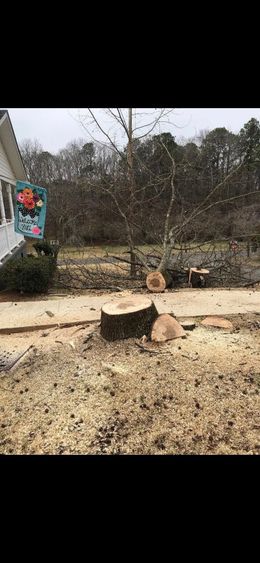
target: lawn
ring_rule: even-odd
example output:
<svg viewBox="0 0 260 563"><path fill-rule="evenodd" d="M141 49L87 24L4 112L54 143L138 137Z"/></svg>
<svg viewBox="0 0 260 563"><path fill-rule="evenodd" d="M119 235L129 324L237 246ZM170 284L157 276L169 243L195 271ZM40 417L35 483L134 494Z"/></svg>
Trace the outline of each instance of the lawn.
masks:
<svg viewBox="0 0 260 563"><path fill-rule="evenodd" d="M108 255L115 255L119 256L125 254L126 258L129 247L126 245L105 245L82 246L75 246L63 245L60 250L59 257L61 259L69 258L80 259L94 257L104 257ZM217 242L191 243L187 246L189 251L200 252L225 251L229 250L229 241L215 241ZM155 254L162 255L162 245L136 245L139 251L145 254ZM30 253L36 254L33 245L35 241L32 239L27 241L27 252ZM173 251L173 255L177 255L181 248L177 243ZM246 249L246 243L239 243L239 249Z"/></svg>
<svg viewBox="0 0 260 563"><path fill-rule="evenodd" d="M69 256L72 258L87 258L93 256L104 257L108 254L113 255L121 255L128 252L128 246L124 245L101 245L76 247L64 245L61 249L59 255L61 259ZM225 240L224 242L208 243L193 243L188 247L197 251L201 250L206 251L210 251L214 248L219 251L226 250L229 248L228 244ZM139 251L145 254L149 253L154 254L162 254L162 245L138 245L137 247ZM176 244L176 248L173 250L173 254L178 254L181 247Z"/></svg>

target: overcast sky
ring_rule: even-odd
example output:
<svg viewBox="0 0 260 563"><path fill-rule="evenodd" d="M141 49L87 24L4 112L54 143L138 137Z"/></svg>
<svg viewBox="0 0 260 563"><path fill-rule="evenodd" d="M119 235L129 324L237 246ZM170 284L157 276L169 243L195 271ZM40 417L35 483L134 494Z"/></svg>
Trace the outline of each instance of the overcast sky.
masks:
<svg viewBox="0 0 260 563"><path fill-rule="evenodd" d="M9 112L16 136L19 144L24 139L38 140L42 145L44 150L55 153L60 149L65 147L70 141L80 138L85 138L87 142L91 140L87 133L83 128L78 121L78 115L84 115L85 109L17 109L7 108ZM222 108L205 109L201 108L185 108L183 109L175 109L172 120L175 124L169 125L166 123L162 125L160 131L170 131L178 140L182 137L189 138L193 137L201 131L207 129L211 130L217 127L225 127L236 134L241 128L250 118L255 117L260 121L260 108L248 108L236 109L230 108L226 109ZM103 116L103 110L98 109L95 114L100 117L102 125L110 127L111 123ZM147 112L147 115L151 113L152 108L146 109L142 108L135 111ZM116 134L115 128L111 130L112 135Z"/></svg>

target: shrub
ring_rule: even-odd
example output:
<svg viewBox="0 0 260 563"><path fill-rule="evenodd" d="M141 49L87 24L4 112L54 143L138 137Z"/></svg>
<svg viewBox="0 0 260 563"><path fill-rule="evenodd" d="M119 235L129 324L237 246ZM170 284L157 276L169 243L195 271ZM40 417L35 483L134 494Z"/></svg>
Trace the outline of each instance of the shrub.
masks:
<svg viewBox="0 0 260 563"><path fill-rule="evenodd" d="M6 285L4 277L4 268L5 267L1 266L0 271L0 291L4 290L6 289Z"/></svg>
<svg viewBox="0 0 260 563"><path fill-rule="evenodd" d="M2 282L6 288L24 292L27 293L43 293L47 291L53 279L56 268L56 262L55 258L48 256L41 256L39 257L32 257L20 258L9 261L5 266L1 275Z"/></svg>

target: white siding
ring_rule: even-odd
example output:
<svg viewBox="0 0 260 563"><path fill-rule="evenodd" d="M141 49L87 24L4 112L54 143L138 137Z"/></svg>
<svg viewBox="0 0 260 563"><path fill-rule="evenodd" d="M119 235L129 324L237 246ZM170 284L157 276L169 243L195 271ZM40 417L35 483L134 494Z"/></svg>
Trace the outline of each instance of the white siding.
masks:
<svg viewBox="0 0 260 563"><path fill-rule="evenodd" d="M9 255L24 241L24 237L14 231L14 221L9 221L11 222L4 225L0 225L0 267L1 265L1 261Z"/></svg>
<svg viewBox="0 0 260 563"><path fill-rule="evenodd" d="M0 176L3 176L9 178L15 179L15 177L11 167L5 151L0 139Z"/></svg>

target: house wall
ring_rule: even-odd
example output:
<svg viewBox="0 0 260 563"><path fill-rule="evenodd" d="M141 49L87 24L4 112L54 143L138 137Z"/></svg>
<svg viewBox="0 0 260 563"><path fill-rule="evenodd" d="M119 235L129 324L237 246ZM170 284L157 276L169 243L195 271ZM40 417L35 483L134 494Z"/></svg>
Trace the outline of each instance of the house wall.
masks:
<svg viewBox="0 0 260 563"><path fill-rule="evenodd" d="M27 256L27 245L26 241L22 241L19 246L13 249L12 253L5 257L0 263L0 270L1 272L1 267L9 261L9 260Z"/></svg>
<svg viewBox="0 0 260 563"><path fill-rule="evenodd" d="M9 178L15 180L15 176L8 159L3 145L0 138L0 176L3 176L9 179Z"/></svg>

